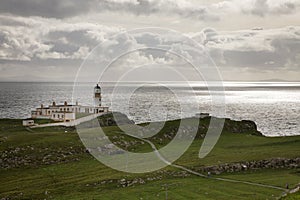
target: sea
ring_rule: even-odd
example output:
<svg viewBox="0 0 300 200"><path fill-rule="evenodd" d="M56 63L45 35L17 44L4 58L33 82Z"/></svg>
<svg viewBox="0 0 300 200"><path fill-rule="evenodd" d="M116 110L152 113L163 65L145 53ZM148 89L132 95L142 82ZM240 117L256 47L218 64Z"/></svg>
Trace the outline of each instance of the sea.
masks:
<svg viewBox="0 0 300 200"><path fill-rule="evenodd" d="M161 84L147 83L140 84L134 83L125 83L117 85L114 83L101 83L102 91L102 106L110 106L110 110L122 112L126 114L137 123L153 121L160 121L194 116L198 113L211 113L214 109L214 100L213 95L222 95L222 100L225 110L220 117L225 117L237 120L252 120L257 124L258 130L267 136L285 136L300 135L300 82L223 82L224 91L220 92L212 92L203 82L193 82L188 84L174 83L165 83ZM41 105L48 106L54 101L57 103L63 103L66 101L71 104L77 102L82 105L93 105L93 89L95 83L47 82L2 82L0 85L0 118L26 118L30 117L30 112Z"/></svg>

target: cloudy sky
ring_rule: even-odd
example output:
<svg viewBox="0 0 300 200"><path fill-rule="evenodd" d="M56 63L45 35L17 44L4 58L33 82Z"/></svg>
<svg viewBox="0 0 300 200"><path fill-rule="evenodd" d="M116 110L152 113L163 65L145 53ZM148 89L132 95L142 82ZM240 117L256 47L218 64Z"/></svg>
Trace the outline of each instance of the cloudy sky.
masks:
<svg viewBox="0 0 300 200"><path fill-rule="evenodd" d="M166 42L166 37L148 33L111 39L111 36L129 30L150 27L158 27L174 30L196 41L207 50L219 69L224 80L255 80L280 79L300 82L300 0L229 0L225 1L215 0L206 1L198 0L57 0L0 0L0 81L73 81L79 67L83 61L98 44L105 43L104 51L117 52L120 46L115 44L123 44L122 48L134 49L141 46L147 47L147 42L156 42L164 45L162 41ZM133 53L123 61L119 63L120 73L124 67L130 67L140 60L144 63L155 62L161 66L170 61L154 52ZM171 35L169 41L179 44ZM181 66L180 70L185 70L188 77L189 70ZM105 60L110 58L100 58ZM180 62L176 62L178 66Z"/></svg>

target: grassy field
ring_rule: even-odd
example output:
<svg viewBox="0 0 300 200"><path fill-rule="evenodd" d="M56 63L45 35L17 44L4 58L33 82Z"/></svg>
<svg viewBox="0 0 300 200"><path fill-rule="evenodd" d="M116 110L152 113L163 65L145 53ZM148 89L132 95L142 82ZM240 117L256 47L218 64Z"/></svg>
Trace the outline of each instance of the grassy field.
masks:
<svg viewBox="0 0 300 200"><path fill-rule="evenodd" d="M256 169L249 169L244 171L226 172L206 178L199 177L171 166L151 173L139 174L131 174L117 171L105 166L96 160L86 151L77 134L75 128L53 127L30 129L21 126L21 120L1 119L0 124L0 139L1 163L0 175L1 179L0 188L0 198L15 199L152 199L166 199L166 193L168 199L276 199L283 194L284 190L239 183L216 180L213 178L223 178L263 184L284 188L287 182L291 189L300 183L300 171L299 166L294 168ZM274 158L300 158L300 136L268 138L261 136L254 131L245 133L232 133L228 128L222 134L217 144L211 153L203 159L198 158L199 149L203 141L200 131L187 152L175 163L195 170L211 166L241 162L266 160ZM104 128L107 135L115 144L123 148L126 143L132 144L127 149L133 152L147 152L151 151L150 145L142 142L137 139L124 135L117 126L108 126ZM178 125L178 120L167 123L162 131L149 139L158 147L162 147L170 142L173 136L171 130L175 130ZM288 195L285 199L299 199L299 193ZM208 124L205 120L201 123Z"/></svg>
<svg viewBox="0 0 300 200"><path fill-rule="evenodd" d="M76 119L77 119L91 115L90 113L76 113L76 117L75 115Z"/></svg>

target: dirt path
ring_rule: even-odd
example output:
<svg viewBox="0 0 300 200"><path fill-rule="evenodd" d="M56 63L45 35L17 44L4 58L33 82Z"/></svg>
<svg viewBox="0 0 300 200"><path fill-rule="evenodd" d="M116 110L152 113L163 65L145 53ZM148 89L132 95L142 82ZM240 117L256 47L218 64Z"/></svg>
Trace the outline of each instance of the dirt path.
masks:
<svg viewBox="0 0 300 200"><path fill-rule="evenodd" d="M229 182L234 183L238 183L256 186L267 188L269 188L279 190L286 192L288 192L288 190L282 187L258 183L246 181L237 180L233 179L223 178L208 176L204 174L194 171L183 166L177 165L178 164L173 164L164 158L159 152L155 145L150 141L146 139L137 137L133 135L129 135L135 138L143 141L148 143L152 148L159 159L168 165L172 166L179 169L183 170L200 177L210 179L221 181Z"/></svg>

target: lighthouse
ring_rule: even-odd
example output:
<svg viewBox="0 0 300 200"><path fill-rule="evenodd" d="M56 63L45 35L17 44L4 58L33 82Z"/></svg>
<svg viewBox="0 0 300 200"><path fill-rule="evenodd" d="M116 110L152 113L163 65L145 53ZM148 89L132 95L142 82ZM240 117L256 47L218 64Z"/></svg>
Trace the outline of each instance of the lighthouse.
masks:
<svg viewBox="0 0 300 200"><path fill-rule="evenodd" d="M109 111L109 107L105 106L101 106L101 87L97 84L94 88L94 93L93 97L94 101L94 106L88 105L80 105L77 101L75 105L68 104L66 100L63 104L57 104L54 101L51 105L47 106L41 104L41 106L31 111L31 118L34 119L38 118L49 119L56 121L67 122L65 123L77 120L79 118L76 118L76 114L80 113L89 114L96 114L100 116L104 113L108 113ZM36 125L33 120L24 120L23 122L23 126L31 126ZM73 127L73 122L72 125Z"/></svg>
<svg viewBox="0 0 300 200"><path fill-rule="evenodd" d="M94 88L94 106L101 106L101 87L97 84Z"/></svg>

